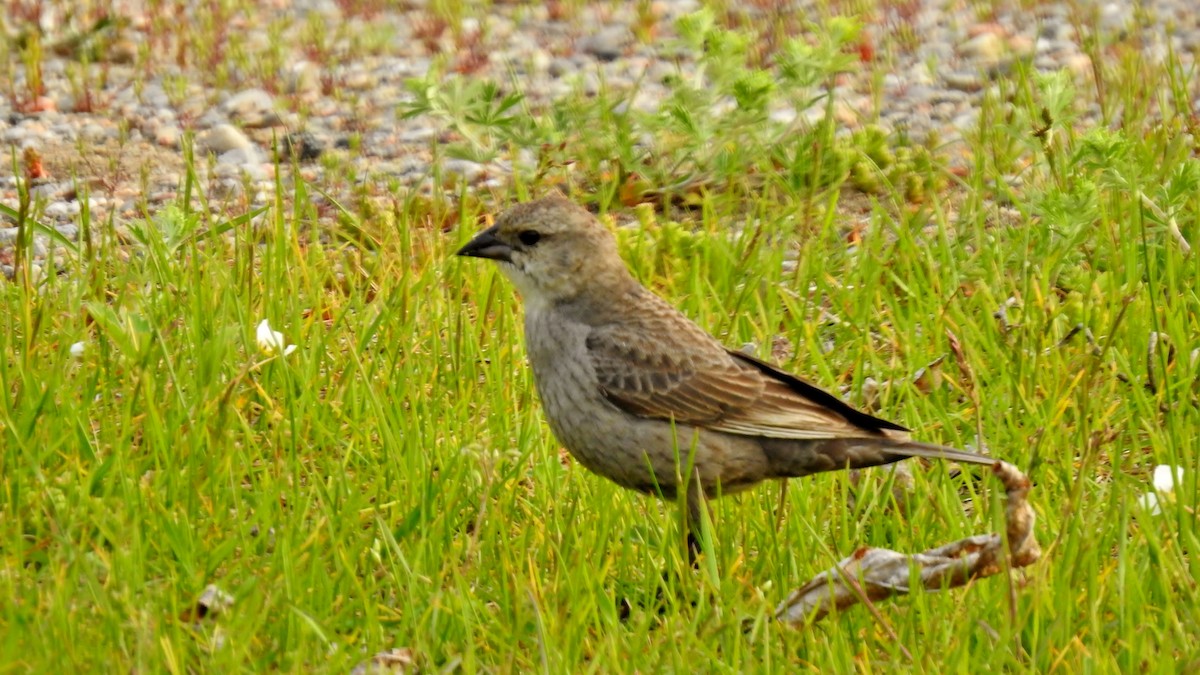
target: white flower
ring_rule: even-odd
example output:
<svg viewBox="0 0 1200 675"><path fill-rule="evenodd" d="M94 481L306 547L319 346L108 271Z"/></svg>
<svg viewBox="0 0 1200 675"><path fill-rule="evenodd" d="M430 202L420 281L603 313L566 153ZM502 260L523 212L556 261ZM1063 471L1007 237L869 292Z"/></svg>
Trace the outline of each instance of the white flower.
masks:
<svg viewBox="0 0 1200 675"><path fill-rule="evenodd" d="M293 344L285 346L286 342L282 333L277 331L272 330L267 319L263 319L258 325L256 331L256 339L259 349L268 356L273 356L280 353L286 357L298 348Z"/></svg>
<svg viewBox="0 0 1200 675"><path fill-rule="evenodd" d="M1139 505L1146 510L1152 515L1157 515L1161 513L1161 508L1159 502L1158 494L1154 492L1148 492L1140 496L1138 500Z"/></svg>
<svg viewBox="0 0 1200 675"><path fill-rule="evenodd" d="M1155 491L1145 493L1139 498L1138 502L1141 507L1147 510L1153 515L1161 514L1161 499L1170 499L1172 493L1177 485L1183 483L1183 467L1167 465L1157 465L1153 471L1152 482Z"/></svg>
<svg viewBox="0 0 1200 675"><path fill-rule="evenodd" d="M1159 465L1154 468L1152 482L1156 490L1163 492L1170 492L1174 490L1177 485L1183 483L1183 467L1166 465Z"/></svg>
<svg viewBox="0 0 1200 675"><path fill-rule="evenodd" d="M69 352L72 357L78 359L83 357L86 347L86 343L81 341L72 344L69 348Z"/></svg>

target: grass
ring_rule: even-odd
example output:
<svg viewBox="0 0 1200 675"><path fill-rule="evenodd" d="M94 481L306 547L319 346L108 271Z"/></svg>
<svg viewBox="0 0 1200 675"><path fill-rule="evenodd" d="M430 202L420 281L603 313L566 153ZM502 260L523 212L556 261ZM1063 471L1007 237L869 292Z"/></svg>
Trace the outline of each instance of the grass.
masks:
<svg viewBox="0 0 1200 675"><path fill-rule="evenodd" d="M543 109L521 96L519 85L413 83L412 114L432 114L471 141L445 151L485 159L541 147L537 163L494 194L353 193L325 245L314 234L325 222L303 205L328 185L279 182L270 208L196 209L191 171L176 202L130 226L134 243L83 211L80 230L95 234L84 253L62 259L63 275L36 276L29 265L0 294L0 637L3 671L347 671L380 649L409 648L421 669L457 671L724 671L1027 670L1041 672L1180 672L1200 667L1200 522L1196 519L1199 265L1170 231L1195 244L1200 214L1194 120L1170 106L1196 90L1195 76L1172 59L1155 65L1116 49L1104 64L1104 125L1092 128L1075 120L1098 90L1017 67L985 105L964 149L840 135L831 120L806 129L764 123L772 103L822 101L823 82L845 67L841 23L810 53L793 44L789 73L757 66L744 33L727 32L709 15L680 31L711 46L712 91L680 81L666 115L615 113L628 93L606 89ZM781 519L777 485L716 502L713 560L695 573L682 562L672 507L622 491L568 460L543 422L521 346L520 299L490 267L451 257L489 212L557 186L619 223L622 251L638 277L734 347L751 342L759 352L938 443L981 446L1029 471L1044 560L1024 573L879 604L886 626L860 607L799 631L769 620L787 592L862 544L915 551L1002 525L1002 503L993 483L918 470L913 496L899 504L883 472L853 483L842 473L791 482ZM1137 505L1157 463L1184 467L1184 479L1155 516ZM614 597L653 598L665 568L681 575L658 610L638 607L622 622ZM265 318L298 350L272 359L255 344L255 326ZM196 603L209 583L232 595L233 605L206 615ZM21 209L22 243L43 232L36 203ZM217 54L231 36L217 31L197 56ZM740 104L732 115L715 112L726 95ZM945 169L950 157L967 157L965 172Z"/></svg>

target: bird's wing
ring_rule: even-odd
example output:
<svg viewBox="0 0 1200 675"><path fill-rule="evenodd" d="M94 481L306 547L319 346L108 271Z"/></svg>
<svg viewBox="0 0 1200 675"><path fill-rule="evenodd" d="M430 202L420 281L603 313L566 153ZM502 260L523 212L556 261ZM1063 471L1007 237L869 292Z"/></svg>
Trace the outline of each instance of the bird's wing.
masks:
<svg viewBox="0 0 1200 675"><path fill-rule="evenodd" d="M725 429L732 432L780 438L847 438L867 436L884 436L898 440L907 439L908 430L904 427L857 410L828 392L766 362L740 352L728 351L728 356L746 369L754 372L766 382L763 393L752 409L724 424Z"/></svg>
<svg viewBox="0 0 1200 675"><path fill-rule="evenodd" d="M794 439L819 439L876 436L903 437L904 428L857 411L830 394L764 362L724 348L684 316L666 312L654 316L596 327L586 340L588 354L606 399L626 412L643 417L673 420L679 423L742 435Z"/></svg>

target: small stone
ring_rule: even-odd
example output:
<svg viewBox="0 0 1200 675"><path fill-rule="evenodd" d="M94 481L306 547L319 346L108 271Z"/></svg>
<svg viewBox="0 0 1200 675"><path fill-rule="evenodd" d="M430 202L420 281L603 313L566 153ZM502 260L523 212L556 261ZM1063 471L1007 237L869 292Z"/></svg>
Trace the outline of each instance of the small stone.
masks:
<svg viewBox="0 0 1200 675"><path fill-rule="evenodd" d="M1000 66L1007 54L1007 46L1004 39L994 32L982 32L959 46L959 53L963 56L977 62L981 68L990 69Z"/></svg>
<svg viewBox="0 0 1200 675"><path fill-rule="evenodd" d="M1066 58L1063 63L1068 70L1077 78L1085 78L1090 77L1093 73L1092 62L1089 56L1085 54L1075 54Z"/></svg>
<svg viewBox="0 0 1200 675"><path fill-rule="evenodd" d="M573 72L577 69L575 65L570 59L559 57L552 60L548 67L548 73L553 77L562 77Z"/></svg>
<svg viewBox="0 0 1200 675"><path fill-rule="evenodd" d="M663 21L671 22L683 15L692 13L698 10L700 6L699 0L673 0L669 1L659 0L655 0L651 5L652 15Z"/></svg>
<svg viewBox="0 0 1200 675"><path fill-rule="evenodd" d="M1035 53L1035 42L1028 37L1021 35L1012 36L1008 41L1008 48L1012 56L1020 58L1027 58Z"/></svg>
<svg viewBox="0 0 1200 675"><path fill-rule="evenodd" d="M283 122L275 109L274 99L264 90L255 88L246 90L233 95L221 105L222 111L233 121L246 128L265 128L279 125Z"/></svg>
<svg viewBox="0 0 1200 675"><path fill-rule="evenodd" d="M613 61L620 57L632 39L632 34L626 26L620 25L614 25L602 28L598 31L581 39L578 44L579 51L592 56L601 61Z"/></svg>
<svg viewBox="0 0 1200 675"><path fill-rule="evenodd" d="M182 137L182 131L176 124L160 124L154 131L153 137L156 144L161 147L170 148L174 149L179 148Z"/></svg>
<svg viewBox="0 0 1200 675"><path fill-rule="evenodd" d="M288 135L283 140L282 147L284 159L294 158L302 162L316 160L324 150L325 144L310 132L304 131Z"/></svg>
<svg viewBox="0 0 1200 675"><path fill-rule="evenodd" d="M961 91L956 90L936 89L929 92L928 101L933 104L942 104L946 103L958 105L966 104L969 98L968 94Z"/></svg>
<svg viewBox="0 0 1200 675"><path fill-rule="evenodd" d="M137 44L130 39L122 37L114 41L109 45L107 55L108 59L113 63L120 64L130 64L134 63L138 55L139 48Z"/></svg>
<svg viewBox="0 0 1200 675"><path fill-rule="evenodd" d="M950 120L952 125L961 132L965 133L975 130L978 125L978 121L979 117L977 109L969 109Z"/></svg>
<svg viewBox="0 0 1200 675"><path fill-rule="evenodd" d="M54 227L55 230L65 238L72 241L78 240L79 234L79 227L74 223L65 223Z"/></svg>
<svg viewBox="0 0 1200 675"><path fill-rule="evenodd" d="M74 192L74 185L70 182L42 182L33 186L30 191L31 195L36 198L44 198L48 200L53 200L68 201L67 196Z"/></svg>
<svg viewBox="0 0 1200 675"><path fill-rule="evenodd" d="M400 132L396 139L402 143L418 143L427 142L438 135L438 130L432 127L421 126L406 129Z"/></svg>
<svg viewBox="0 0 1200 675"><path fill-rule="evenodd" d="M834 102L833 116L837 123L844 128L856 128L860 126L859 120L863 110L843 101L839 100Z"/></svg>
<svg viewBox="0 0 1200 675"><path fill-rule="evenodd" d="M967 92L976 92L983 88L983 80L975 73L959 71L951 71L942 73L942 80L949 86L954 89Z"/></svg>
<svg viewBox="0 0 1200 675"><path fill-rule="evenodd" d="M1133 22L1133 5L1125 2L1109 2L1100 7L1098 25L1100 31L1119 36L1125 35Z"/></svg>
<svg viewBox="0 0 1200 675"><path fill-rule="evenodd" d="M109 135L109 131L100 125L95 123L87 123L79 131L81 137L86 141L92 143L102 143Z"/></svg>
<svg viewBox="0 0 1200 675"><path fill-rule="evenodd" d="M221 124L201 134L196 141L200 150L220 155L236 149L253 148L253 143L247 136L231 124Z"/></svg>
<svg viewBox="0 0 1200 675"><path fill-rule="evenodd" d="M64 220L72 217L80 213L81 207L78 202L72 202L56 201L47 205L44 211L45 216L60 220Z"/></svg>
<svg viewBox="0 0 1200 675"><path fill-rule="evenodd" d="M340 82L341 86L349 90L362 91L373 90L379 83L379 78L371 71L363 69L359 69L344 75Z"/></svg>
<svg viewBox="0 0 1200 675"><path fill-rule="evenodd" d="M1048 22L1041 27L1041 37L1050 42L1069 43L1073 43L1076 37L1076 32L1074 28L1070 23L1060 22Z"/></svg>
<svg viewBox="0 0 1200 675"><path fill-rule="evenodd" d="M242 181L236 178L230 177L223 177L211 183L210 190L210 197L219 200L236 198L240 196L244 193L244 186Z"/></svg>
<svg viewBox="0 0 1200 675"><path fill-rule="evenodd" d="M38 96L29 108L30 112L43 113L49 113L58 111L58 106L55 100L47 96Z"/></svg>
<svg viewBox="0 0 1200 675"><path fill-rule="evenodd" d="M289 94L319 94L321 90L321 68L316 64L310 61L302 60L291 66L287 71L285 87Z"/></svg>
<svg viewBox="0 0 1200 675"><path fill-rule="evenodd" d="M443 162L443 168L445 172L460 175L469 184L473 184L483 176L486 172L486 167L482 164L468 160L462 159L448 159Z"/></svg>
<svg viewBox="0 0 1200 675"><path fill-rule="evenodd" d="M550 54L546 51L542 49L535 49L529 56L529 66L531 71L535 73L544 73L548 71L553 60Z"/></svg>
<svg viewBox="0 0 1200 675"><path fill-rule="evenodd" d="M228 151L218 156L217 161L218 165L229 165L238 166L257 162L262 160L257 153L257 149L252 147L245 148L236 148Z"/></svg>

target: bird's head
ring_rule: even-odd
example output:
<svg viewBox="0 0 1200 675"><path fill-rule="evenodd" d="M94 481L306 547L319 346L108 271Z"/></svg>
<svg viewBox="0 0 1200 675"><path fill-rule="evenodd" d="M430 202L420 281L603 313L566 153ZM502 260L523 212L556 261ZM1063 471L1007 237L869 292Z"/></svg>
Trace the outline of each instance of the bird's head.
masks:
<svg viewBox="0 0 1200 675"><path fill-rule="evenodd" d="M493 226L481 232L458 251L456 255L496 260L524 298L527 306L535 307L569 301L591 290L616 287L632 279L618 252L613 234L590 213L562 196L552 196L511 207L498 215Z"/></svg>

